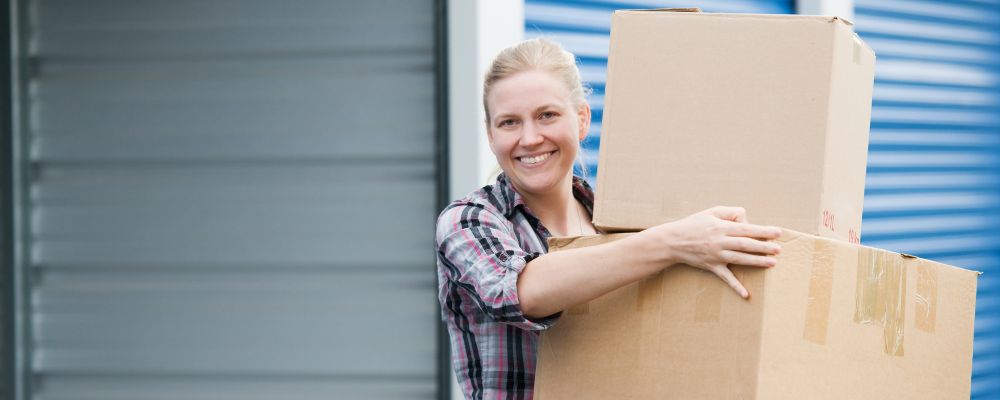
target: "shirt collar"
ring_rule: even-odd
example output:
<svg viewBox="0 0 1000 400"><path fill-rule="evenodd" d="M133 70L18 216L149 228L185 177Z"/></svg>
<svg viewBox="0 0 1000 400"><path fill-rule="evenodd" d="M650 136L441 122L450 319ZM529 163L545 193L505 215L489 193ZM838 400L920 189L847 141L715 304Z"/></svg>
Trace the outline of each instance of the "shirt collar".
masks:
<svg viewBox="0 0 1000 400"><path fill-rule="evenodd" d="M496 197L497 203L503 206L502 212L508 219L512 218L514 211L521 208L528 210L521 195L516 191L504 173L498 175L496 182L491 191L491 195ZM590 185L582 178L574 175L572 188L574 197L586 208L588 213L592 215L593 211L594 194Z"/></svg>

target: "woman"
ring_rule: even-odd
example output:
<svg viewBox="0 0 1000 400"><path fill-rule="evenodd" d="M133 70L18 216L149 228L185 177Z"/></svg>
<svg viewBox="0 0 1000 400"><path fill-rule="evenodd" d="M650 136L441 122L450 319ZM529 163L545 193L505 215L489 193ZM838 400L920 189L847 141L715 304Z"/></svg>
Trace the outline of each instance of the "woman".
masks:
<svg viewBox="0 0 1000 400"><path fill-rule="evenodd" d="M681 264L706 270L718 275L744 298L751 296L726 265L773 266L780 246L768 241L779 237L781 229L748 224L742 208L716 207L680 220L650 228L625 239L602 245L547 254L546 238L597 233L589 221L594 194L585 181L572 175L572 166L589 127L591 115L573 55L546 39L533 39L504 50L495 59L484 81L484 103L489 144L503 172L494 182L449 205L439 216L437 227L439 298L451 341L454 368L466 398L532 398L538 334L556 322L562 310L593 299L615 289Z"/></svg>

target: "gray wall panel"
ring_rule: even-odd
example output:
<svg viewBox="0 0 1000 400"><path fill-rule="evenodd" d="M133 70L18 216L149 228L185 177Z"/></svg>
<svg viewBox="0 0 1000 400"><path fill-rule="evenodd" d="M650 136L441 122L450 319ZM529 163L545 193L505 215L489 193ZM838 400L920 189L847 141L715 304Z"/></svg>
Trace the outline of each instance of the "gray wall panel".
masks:
<svg viewBox="0 0 1000 400"><path fill-rule="evenodd" d="M209 0L183 1L29 0L30 15L27 137L31 140L30 233L32 397L38 399L206 399L433 398L437 393L438 325L432 231L437 206L437 97L434 1Z"/></svg>

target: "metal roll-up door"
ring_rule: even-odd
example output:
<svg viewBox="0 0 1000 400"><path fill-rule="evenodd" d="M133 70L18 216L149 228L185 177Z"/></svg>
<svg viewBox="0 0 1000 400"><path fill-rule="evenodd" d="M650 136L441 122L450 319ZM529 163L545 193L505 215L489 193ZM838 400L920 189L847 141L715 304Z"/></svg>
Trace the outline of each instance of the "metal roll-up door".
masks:
<svg viewBox="0 0 1000 400"><path fill-rule="evenodd" d="M28 55L31 59L25 104L31 116L25 134L31 140L30 219L30 387L31 398L108 400L129 399L413 399L438 397L438 314L433 248L433 226L439 193L436 28L441 8L437 1L207 0L136 1L28 0Z"/></svg>
<svg viewBox="0 0 1000 400"><path fill-rule="evenodd" d="M624 9L678 8L698 7L707 12L724 12L781 14L794 12L794 1L754 0L732 1L718 0L666 1L613 1L591 0L580 1L562 0L525 0L525 36L529 38L542 36L555 40L578 57L582 78L594 91L587 99L592 108L592 119L590 131L582 146L582 160L587 167L586 176L591 183L595 184L603 107L611 18L613 10ZM577 169L576 174L584 172Z"/></svg>
<svg viewBox="0 0 1000 400"><path fill-rule="evenodd" d="M1000 229L1000 98L1000 1L931 1L855 0L856 31L876 50L877 59L862 240L864 244L907 253L985 272L979 279L972 399L995 398L1000 389Z"/></svg>

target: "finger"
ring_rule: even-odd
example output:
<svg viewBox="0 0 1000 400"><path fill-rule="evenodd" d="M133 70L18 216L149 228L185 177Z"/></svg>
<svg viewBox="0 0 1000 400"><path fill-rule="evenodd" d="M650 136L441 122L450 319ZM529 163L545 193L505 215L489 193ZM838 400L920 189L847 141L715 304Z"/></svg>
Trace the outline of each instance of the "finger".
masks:
<svg viewBox="0 0 1000 400"><path fill-rule="evenodd" d="M747 222L745 208L740 207L716 206L708 210L710 214L724 220L743 223Z"/></svg>
<svg viewBox="0 0 1000 400"><path fill-rule="evenodd" d="M730 264L767 268L772 267L776 265L776 259L773 257L757 255L734 251L728 250L723 250L720 254L723 260Z"/></svg>
<svg viewBox="0 0 1000 400"><path fill-rule="evenodd" d="M712 269L715 274L725 282L743 298L745 299L749 298L749 292L736 278L730 269L725 266Z"/></svg>
<svg viewBox="0 0 1000 400"><path fill-rule="evenodd" d="M780 253L781 248L779 244L774 242L770 242L744 237L727 237L722 243L723 248L727 250L732 250L747 253L755 253L765 255L775 255Z"/></svg>
<svg viewBox="0 0 1000 400"><path fill-rule="evenodd" d="M782 233L780 228L771 226L766 226L743 223L735 223L728 224L727 232L728 236L747 237L768 240L778 239Z"/></svg>

